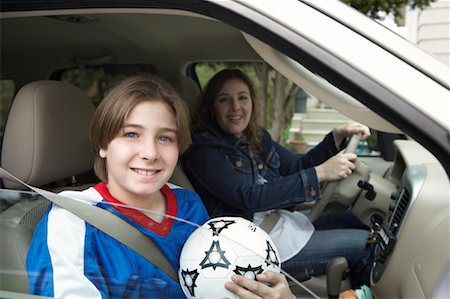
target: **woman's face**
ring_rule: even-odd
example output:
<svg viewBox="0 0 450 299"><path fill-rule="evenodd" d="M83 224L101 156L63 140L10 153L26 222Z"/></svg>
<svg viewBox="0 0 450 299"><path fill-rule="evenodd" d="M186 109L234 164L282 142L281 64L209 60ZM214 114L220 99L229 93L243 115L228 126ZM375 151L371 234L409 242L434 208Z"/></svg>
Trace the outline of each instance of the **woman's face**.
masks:
<svg viewBox="0 0 450 299"><path fill-rule="evenodd" d="M226 132L240 137L249 124L252 112L253 104L248 86L241 80L236 78L226 81L214 100L213 107L214 117L219 126Z"/></svg>

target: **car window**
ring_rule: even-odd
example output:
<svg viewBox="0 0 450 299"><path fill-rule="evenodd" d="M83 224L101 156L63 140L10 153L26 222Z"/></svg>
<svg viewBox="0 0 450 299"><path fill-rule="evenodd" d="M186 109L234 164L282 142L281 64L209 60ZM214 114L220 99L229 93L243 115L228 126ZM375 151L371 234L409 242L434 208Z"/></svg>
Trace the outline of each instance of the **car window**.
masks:
<svg viewBox="0 0 450 299"><path fill-rule="evenodd" d="M151 65L104 65L106 66L83 67L64 70L56 72L52 77L55 79L70 83L81 88L93 101L95 106L99 104L108 90L117 82L127 77L135 75L158 75L157 69Z"/></svg>
<svg viewBox="0 0 450 299"><path fill-rule="evenodd" d="M331 131L338 125L351 121L348 117L331 108L319 99L308 93L303 89L281 75L265 63L259 62L207 62L196 64L192 67L202 88L204 88L211 77L222 69L229 68L236 68L241 70L249 76L255 84L258 93L259 113L259 119L263 127L267 129L275 140L293 152L299 154L305 154L316 145ZM376 130L371 130L372 136L367 140L361 141L356 150L357 155L362 157L381 156ZM275 107L284 107L278 112ZM276 131L278 127L282 128L281 132Z"/></svg>

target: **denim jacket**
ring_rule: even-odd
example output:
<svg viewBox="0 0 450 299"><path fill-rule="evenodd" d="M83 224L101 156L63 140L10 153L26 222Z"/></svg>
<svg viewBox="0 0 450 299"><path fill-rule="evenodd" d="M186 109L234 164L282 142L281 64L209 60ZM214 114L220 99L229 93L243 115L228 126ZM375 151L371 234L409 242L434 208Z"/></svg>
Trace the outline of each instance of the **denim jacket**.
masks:
<svg viewBox="0 0 450 299"><path fill-rule="evenodd" d="M303 156L295 155L273 140L268 132L262 128L262 145L260 153L256 155L251 154L248 143L233 135L223 131L217 124L210 126L207 130L194 135L192 144L182 157L183 166L188 177L203 201L209 213L213 217L228 215L240 216L252 220L254 212L276 209L289 209L300 203L313 200L320 197L320 189L314 166L319 165L338 152L332 133L328 134L320 144Z"/></svg>

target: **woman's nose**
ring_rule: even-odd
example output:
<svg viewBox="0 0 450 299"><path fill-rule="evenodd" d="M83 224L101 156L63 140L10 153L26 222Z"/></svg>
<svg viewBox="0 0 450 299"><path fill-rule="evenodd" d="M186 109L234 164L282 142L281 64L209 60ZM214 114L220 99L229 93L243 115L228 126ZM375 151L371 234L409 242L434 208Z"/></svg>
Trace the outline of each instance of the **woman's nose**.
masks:
<svg viewBox="0 0 450 299"><path fill-rule="evenodd" d="M233 98L231 102L231 106L232 110L238 110L240 108L240 104L238 99L234 98Z"/></svg>

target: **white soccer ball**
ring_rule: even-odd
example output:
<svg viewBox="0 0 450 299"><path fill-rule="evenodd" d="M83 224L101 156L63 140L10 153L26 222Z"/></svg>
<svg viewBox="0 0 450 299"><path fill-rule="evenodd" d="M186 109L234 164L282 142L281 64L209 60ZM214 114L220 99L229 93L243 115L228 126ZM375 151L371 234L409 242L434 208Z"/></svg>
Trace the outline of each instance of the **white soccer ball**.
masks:
<svg viewBox="0 0 450 299"><path fill-rule="evenodd" d="M180 256L179 281L187 298L217 299L226 296L234 299L235 295L224 288L225 282L230 281L233 274L239 274L254 279L257 274L270 270L280 272L281 265L277 249L267 233L253 223L243 218L237 217L218 217L210 220L193 232L185 243Z"/></svg>

